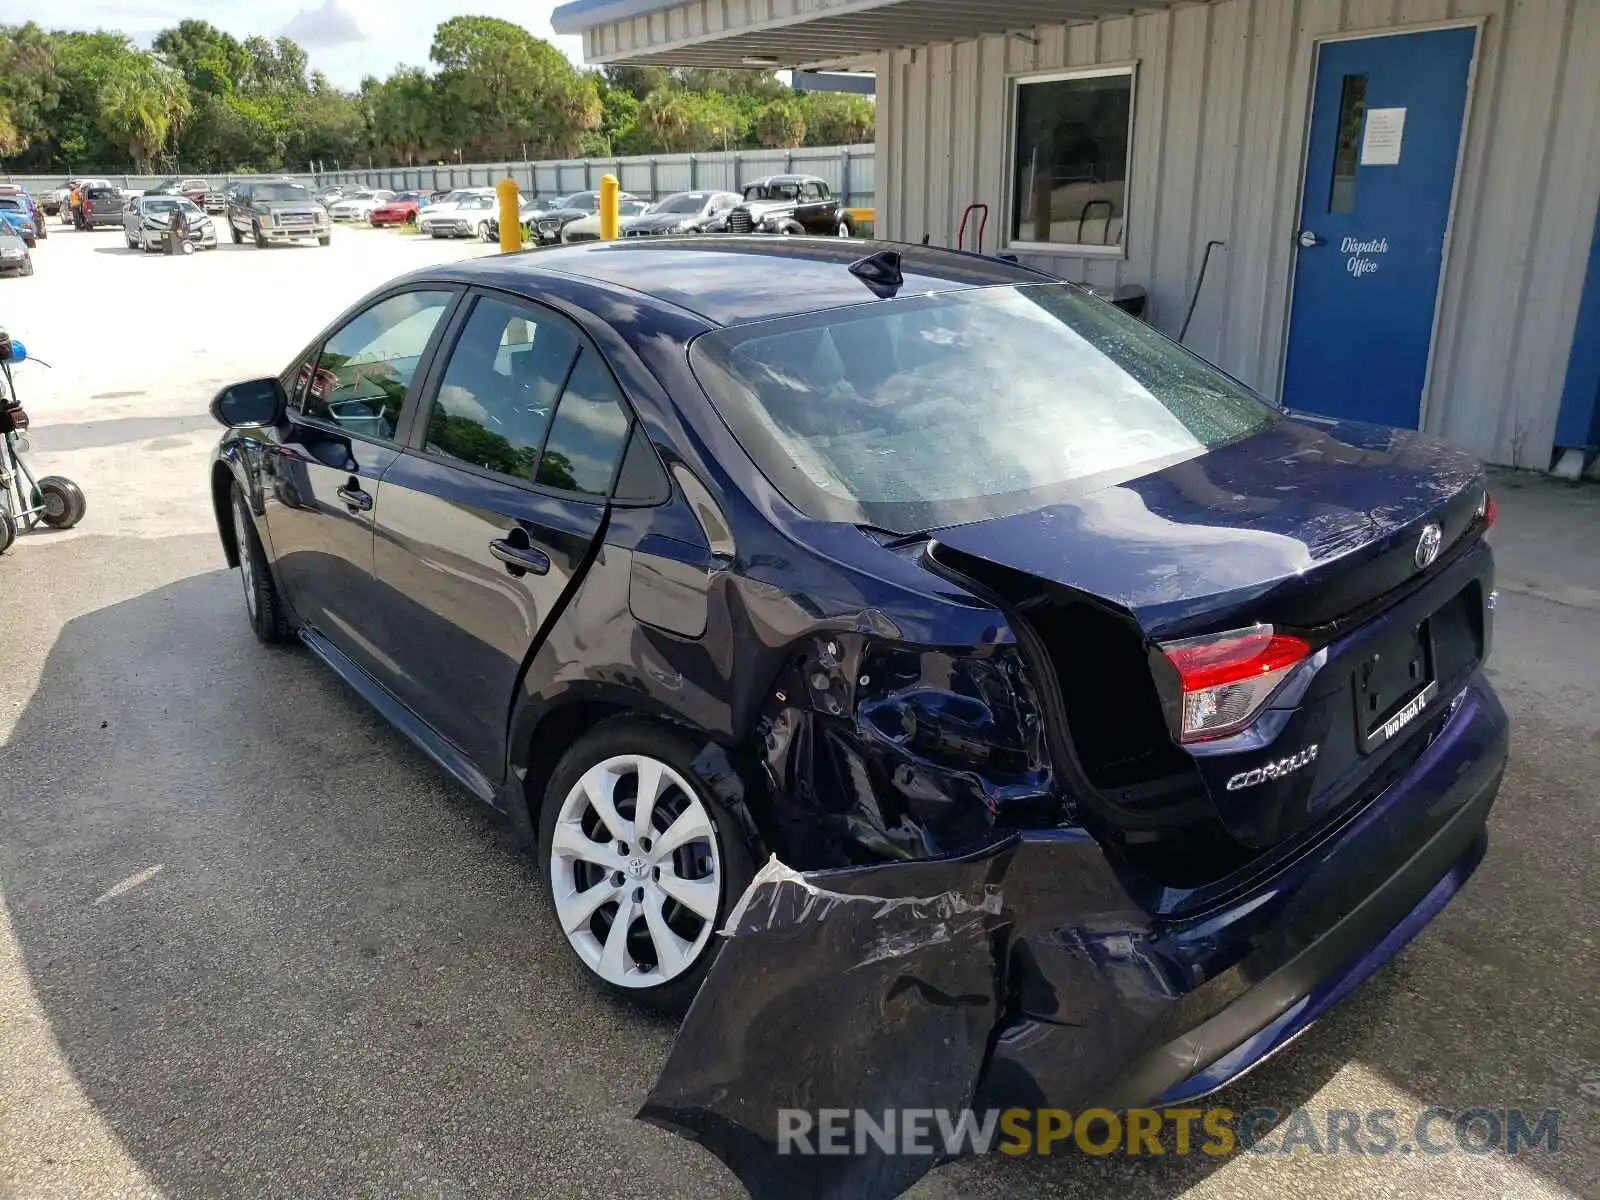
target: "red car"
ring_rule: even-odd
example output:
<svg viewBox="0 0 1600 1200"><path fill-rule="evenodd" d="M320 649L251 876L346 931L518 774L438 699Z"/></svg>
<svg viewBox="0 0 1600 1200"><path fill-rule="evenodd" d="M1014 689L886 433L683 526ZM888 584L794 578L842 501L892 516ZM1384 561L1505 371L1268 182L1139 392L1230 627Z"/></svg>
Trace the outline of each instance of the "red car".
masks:
<svg viewBox="0 0 1600 1200"><path fill-rule="evenodd" d="M425 196L419 192L407 192L399 195L392 200L374 208L369 219L372 226L394 225L414 223Z"/></svg>

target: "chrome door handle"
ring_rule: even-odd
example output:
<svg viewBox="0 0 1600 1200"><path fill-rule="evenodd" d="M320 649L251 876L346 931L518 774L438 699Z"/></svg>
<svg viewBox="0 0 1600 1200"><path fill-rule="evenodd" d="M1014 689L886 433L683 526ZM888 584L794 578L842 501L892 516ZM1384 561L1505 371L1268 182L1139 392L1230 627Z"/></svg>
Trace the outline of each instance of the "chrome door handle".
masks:
<svg viewBox="0 0 1600 1200"><path fill-rule="evenodd" d="M492 555L504 563L509 573L516 575L530 572L539 575L547 574L550 567L550 558L540 551L528 546L519 546L505 539L497 539L489 543L489 548Z"/></svg>
<svg viewBox="0 0 1600 1200"><path fill-rule="evenodd" d="M364 512L369 511L373 508L374 502L373 497L358 486L345 485L338 488L335 493L351 510Z"/></svg>
<svg viewBox="0 0 1600 1200"><path fill-rule="evenodd" d="M1298 244L1303 248L1314 248L1322 243L1322 238L1312 230L1306 229L1300 231L1298 235Z"/></svg>

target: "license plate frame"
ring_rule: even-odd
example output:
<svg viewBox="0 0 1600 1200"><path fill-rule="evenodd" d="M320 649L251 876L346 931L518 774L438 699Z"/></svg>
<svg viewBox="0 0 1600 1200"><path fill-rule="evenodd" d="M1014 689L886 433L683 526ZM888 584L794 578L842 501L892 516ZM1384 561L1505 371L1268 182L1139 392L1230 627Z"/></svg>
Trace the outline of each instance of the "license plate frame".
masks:
<svg viewBox="0 0 1600 1200"><path fill-rule="evenodd" d="M1425 619L1414 626L1386 637L1358 666L1353 675L1355 715L1363 752L1372 752L1415 724L1438 694L1438 683L1430 619Z"/></svg>

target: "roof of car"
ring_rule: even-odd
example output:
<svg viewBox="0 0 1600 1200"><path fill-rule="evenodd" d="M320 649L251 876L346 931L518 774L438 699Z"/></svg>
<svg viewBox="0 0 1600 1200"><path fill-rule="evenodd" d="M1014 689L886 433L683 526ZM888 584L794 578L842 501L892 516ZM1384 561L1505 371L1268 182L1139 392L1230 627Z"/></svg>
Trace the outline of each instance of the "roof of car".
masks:
<svg viewBox="0 0 1600 1200"><path fill-rule="evenodd" d="M747 181L743 187L772 185L777 184L816 182L827 183L820 176L801 174L777 174Z"/></svg>
<svg viewBox="0 0 1600 1200"><path fill-rule="evenodd" d="M725 326L860 303L873 299L873 293L847 268L862 257L886 250L900 252L905 295L1007 284L1050 282L1054 278L1027 266L946 249L895 243L823 238L755 236L682 239L639 239L578 243L523 253L463 261L447 269L456 277L517 292L527 286L531 272L549 271L630 289Z"/></svg>

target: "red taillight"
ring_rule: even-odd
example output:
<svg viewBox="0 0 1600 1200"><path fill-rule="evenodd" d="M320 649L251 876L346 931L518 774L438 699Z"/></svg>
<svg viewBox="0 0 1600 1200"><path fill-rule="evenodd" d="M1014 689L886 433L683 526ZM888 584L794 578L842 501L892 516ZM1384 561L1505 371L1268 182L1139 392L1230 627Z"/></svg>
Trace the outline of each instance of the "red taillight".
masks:
<svg viewBox="0 0 1600 1200"><path fill-rule="evenodd" d="M1311 654L1311 645L1301 638L1275 632L1270 624L1164 644L1161 648L1178 673L1182 692L1182 742L1204 741L1233 733L1247 726L1292 668Z"/></svg>
<svg viewBox="0 0 1600 1200"><path fill-rule="evenodd" d="M1485 532L1493 526L1497 519L1497 503L1491 492L1486 491L1479 507L1479 515L1483 522Z"/></svg>

